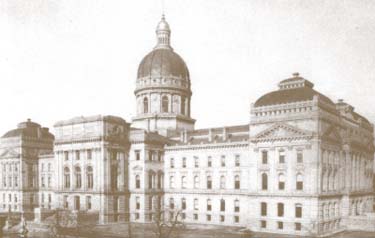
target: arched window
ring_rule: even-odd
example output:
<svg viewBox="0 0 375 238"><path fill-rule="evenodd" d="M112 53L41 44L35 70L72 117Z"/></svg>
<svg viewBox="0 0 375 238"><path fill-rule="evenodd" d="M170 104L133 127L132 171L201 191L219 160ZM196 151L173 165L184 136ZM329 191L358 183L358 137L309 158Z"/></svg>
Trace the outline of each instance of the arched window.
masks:
<svg viewBox="0 0 375 238"><path fill-rule="evenodd" d="M296 179L296 190L303 190L303 176L301 174L297 174Z"/></svg>
<svg viewBox="0 0 375 238"><path fill-rule="evenodd" d="M136 175L135 182L135 186L138 190L140 187L140 176L138 175Z"/></svg>
<svg viewBox="0 0 375 238"><path fill-rule="evenodd" d="M226 181L225 176L222 175L220 178L220 189L225 189L226 186L224 185L226 185Z"/></svg>
<svg viewBox="0 0 375 238"><path fill-rule="evenodd" d="M89 167L88 165L86 173L87 183L87 187L88 189L92 189L93 187L93 169L90 165Z"/></svg>
<svg viewBox="0 0 375 238"><path fill-rule="evenodd" d="M236 175L234 178L234 188L236 189L240 189L240 179L239 175Z"/></svg>
<svg viewBox="0 0 375 238"><path fill-rule="evenodd" d="M163 96L162 99L162 111L163 113L167 113L169 110L169 100L167 96Z"/></svg>
<svg viewBox="0 0 375 238"><path fill-rule="evenodd" d="M185 101L186 103L185 97L181 97L181 113L182 115L186 115L185 109L186 111L185 105Z"/></svg>
<svg viewBox="0 0 375 238"><path fill-rule="evenodd" d="M302 216L302 205L300 204L296 204L295 207L295 217L297 218L301 218Z"/></svg>
<svg viewBox="0 0 375 238"><path fill-rule="evenodd" d="M64 170L64 187L66 188L70 188L70 171L68 167L65 167Z"/></svg>
<svg viewBox="0 0 375 238"><path fill-rule="evenodd" d="M186 188L186 182L187 184L186 180L186 177L184 176L182 176L181 181L181 188L184 189Z"/></svg>
<svg viewBox="0 0 375 238"><path fill-rule="evenodd" d="M285 175L283 174L279 174L278 189L280 190L284 190L285 188Z"/></svg>
<svg viewBox="0 0 375 238"><path fill-rule="evenodd" d="M263 173L262 176L262 190L267 190L268 188L268 175L265 173Z"/></svg>
<svg viewBox="0 0 375 238"><path fill-rule="evenodd" d="M81 168L79 167L75 167L75 187L77 188L81 188L82 183Z"/></svg>
<svg viewBox="0 0 375 238"><path fill-rule="evenodd" d="M143 111L144 113L148 113L148 107L149 109L148 103L149 105L148 100L148 99L146 96L143 100Z"/></svg>
<svg viewBox="0 0 375 238"><path fill-rule="evenodd" d="M283 203L279 203L277 204L278 210L278 216L280 217L284 216L284 204Z"/></svg>
<svg viewBox="0 0 375 238"><path fill-rule="evenodd" d="M173 176L170 176L169 187L172 189L175 187L174 178Z"/></svg>
<svg viewBox="0 0 375 238"><path fill-rule="evenodd" d="M200 177L196 176L194 178L194 188L199 188L199 178Z"/></svg>
<svg viewBox="0 0 375 238"><path fill-rule="evenodd" d="M207 189L212 189L212 177L211 176L207 176Z"/></svg>

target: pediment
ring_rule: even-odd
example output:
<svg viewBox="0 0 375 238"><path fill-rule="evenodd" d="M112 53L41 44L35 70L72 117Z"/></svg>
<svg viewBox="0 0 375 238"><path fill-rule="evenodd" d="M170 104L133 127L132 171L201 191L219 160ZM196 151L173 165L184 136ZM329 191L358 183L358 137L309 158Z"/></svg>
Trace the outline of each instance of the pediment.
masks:
<svg viewBox="0 0 375 238"><path fill-rule="evenodd" d="M338 142L340 143L342 142L342 138L339 132L336 127L332 125L332 126L329 127L325 132L322 137L324 138L322 139L325 139Z"/></svg>
<svg viewBox="0 0 375 238"><path fill-rule="evenodd" d="M138 170L143 170L143 167L139 165L137 165L133 167L133 170L140 171Z"/></svg>
<svg viewBox="0 0 375 238"><path fill-rule="evenodd" d="M307 139L312 137L313 133L310 131L303 130L297 127L293 126L283 123L277 123L255 135L251 140L253 142L267 141L288 140L292 140Z"/></svg>
<svg viewBox="0 0 375 238"><path fill-rule="evenodd" d="M15 151L11 149L6 149L0 152L0 158L19 158L20 156L20 154Z"/></svg>

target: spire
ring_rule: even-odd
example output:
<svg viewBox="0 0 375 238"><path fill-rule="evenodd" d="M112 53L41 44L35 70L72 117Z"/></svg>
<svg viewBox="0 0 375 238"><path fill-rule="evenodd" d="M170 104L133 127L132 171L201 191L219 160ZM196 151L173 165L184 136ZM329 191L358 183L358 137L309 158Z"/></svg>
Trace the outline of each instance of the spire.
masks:
<svg viewBox="0 0 375 238"><path fill-rule="evenodd" d="M170 45L170 37L171 31L169 25L165 19L165 15L163 13L162 16L161 20L158 24L156 29L157 43L157 44L155 48L163 48L172 49Z"/></svg>

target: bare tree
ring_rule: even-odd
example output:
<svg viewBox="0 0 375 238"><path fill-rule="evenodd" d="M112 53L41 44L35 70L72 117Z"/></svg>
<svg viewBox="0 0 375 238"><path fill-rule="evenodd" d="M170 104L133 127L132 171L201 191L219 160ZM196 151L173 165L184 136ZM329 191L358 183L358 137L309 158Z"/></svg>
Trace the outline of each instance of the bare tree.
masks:
<svg viewBox="0 0 375 238"><path fill-rule="evenodd" d="M181 232L181 230L185 228L185 224L183 220L182 214L182 210L180 209L172 209L168 207L164 207L166 208L159 208L152 214L153 216L152 218L153 222L154 234L155 234L157 238L163 238L178 237Z"/></svg>

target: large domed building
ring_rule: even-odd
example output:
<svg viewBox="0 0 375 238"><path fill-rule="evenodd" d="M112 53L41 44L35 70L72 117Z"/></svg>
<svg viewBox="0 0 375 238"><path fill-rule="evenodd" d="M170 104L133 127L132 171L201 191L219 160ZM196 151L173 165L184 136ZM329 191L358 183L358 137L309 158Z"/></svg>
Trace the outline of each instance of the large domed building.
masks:
<svg viewBox="0 0 375 238"><path fill-rule="evenodd" d="M143 58L138 68L135 94L137 105L137 116L133 118L133 126L151 131L156 131L163 135L167 135L171 132L186 130L193 130L195 121L190 115L191 87L189 71L184 61L173 49L170 44L171 29L164 16L158 24L156 29L157 43L153 50Z"/></svg>

